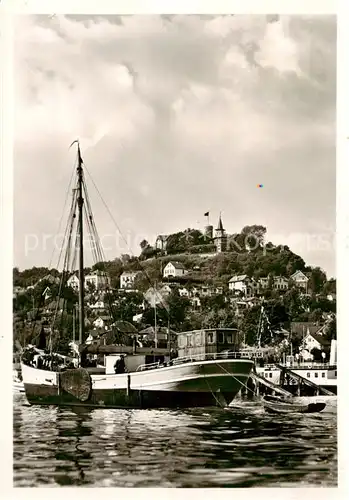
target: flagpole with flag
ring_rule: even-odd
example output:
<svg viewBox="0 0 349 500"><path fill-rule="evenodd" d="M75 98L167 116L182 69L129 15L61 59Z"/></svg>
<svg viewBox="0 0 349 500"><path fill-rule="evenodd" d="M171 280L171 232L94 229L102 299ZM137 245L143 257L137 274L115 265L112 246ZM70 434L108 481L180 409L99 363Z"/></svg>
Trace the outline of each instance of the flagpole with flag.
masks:
<svg viewBox="0 0 349 500"><path fill-rule="evenodd" d="M209 225L209 211L205 213L204 216L207 217L207 225Z"/></svg>

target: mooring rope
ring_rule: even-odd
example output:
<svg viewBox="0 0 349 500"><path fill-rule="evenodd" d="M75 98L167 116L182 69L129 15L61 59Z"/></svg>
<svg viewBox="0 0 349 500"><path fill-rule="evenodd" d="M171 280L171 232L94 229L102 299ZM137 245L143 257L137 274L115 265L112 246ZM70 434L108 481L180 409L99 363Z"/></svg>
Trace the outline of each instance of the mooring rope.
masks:
<svg viewBox="0 0 349 500"><path fill-rule="evenodd" d="M241 385L245 387L248 391L252 392L255 396L258 396L257 392L255 392L252 388L251 390L248 386L238 379L227 370L224 367L218 363L215 364L218 366L229 375L234 379Z"/></svg>
<svg viewBox="0 0 349 500"><path fill-rule="evenodd" d="M221 403L215 395L215 394L212 389L209 383L207 377L206 379L206 375L204 372L204 378L211 393L219 406L224 409L225 407L225 406L221 404Z"/></svg>

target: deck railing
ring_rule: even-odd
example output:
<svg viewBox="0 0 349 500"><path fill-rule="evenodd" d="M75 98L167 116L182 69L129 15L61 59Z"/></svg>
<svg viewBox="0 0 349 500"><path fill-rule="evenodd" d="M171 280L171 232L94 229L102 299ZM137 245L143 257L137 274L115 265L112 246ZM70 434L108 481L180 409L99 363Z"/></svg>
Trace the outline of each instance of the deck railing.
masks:
<svg viewBox="0 0 349 500"><path fill-rule="evenodd" d="M207 353L197 354L189 356L179 357L163 363L159 361L155 363L144 364L139 366L136 371L140 371L149 370L161 367L175 366L191 362L210 361L214 360L231 359L250 359L250 356L245 353L237 352L223 352L221 353Z"/></svg>

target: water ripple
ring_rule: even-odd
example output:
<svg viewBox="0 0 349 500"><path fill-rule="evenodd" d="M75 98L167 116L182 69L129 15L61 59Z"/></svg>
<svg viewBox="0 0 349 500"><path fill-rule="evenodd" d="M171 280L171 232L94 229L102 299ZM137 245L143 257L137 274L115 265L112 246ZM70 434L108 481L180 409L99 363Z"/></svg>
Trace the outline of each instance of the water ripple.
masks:
<svg viewBox="0 0 349 500"><path fill-rule="evenodd" d="M14 407L14 483L16 487L45 486L152 487L297 487L316 486L335 487L337 483L337 427L335 411L313 415L270 415L263 412L259 405L239 402L239 407L225 411L218 409L197 409L181 411L153 410L106 410L68 409L49 407L32 407L27 404L23 395L16 395Z"/></svg>

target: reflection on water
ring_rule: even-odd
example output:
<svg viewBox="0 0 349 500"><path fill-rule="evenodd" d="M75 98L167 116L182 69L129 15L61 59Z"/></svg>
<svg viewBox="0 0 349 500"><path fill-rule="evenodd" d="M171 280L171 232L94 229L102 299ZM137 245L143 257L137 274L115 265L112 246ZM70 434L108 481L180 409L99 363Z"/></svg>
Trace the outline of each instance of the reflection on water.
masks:
<svg viewBox="0 0 349 500"><path fill-rule="evenodd" d="M16 395L14 402L14 485L24 487L33 486L162 487L262 487L269 486L276 487L337 486L337 441L335 409L321 414L276 416L265 413L257 403L243 404L230 410L210 409L170 410L94 410L28 406L24 395Z"/></svg>

